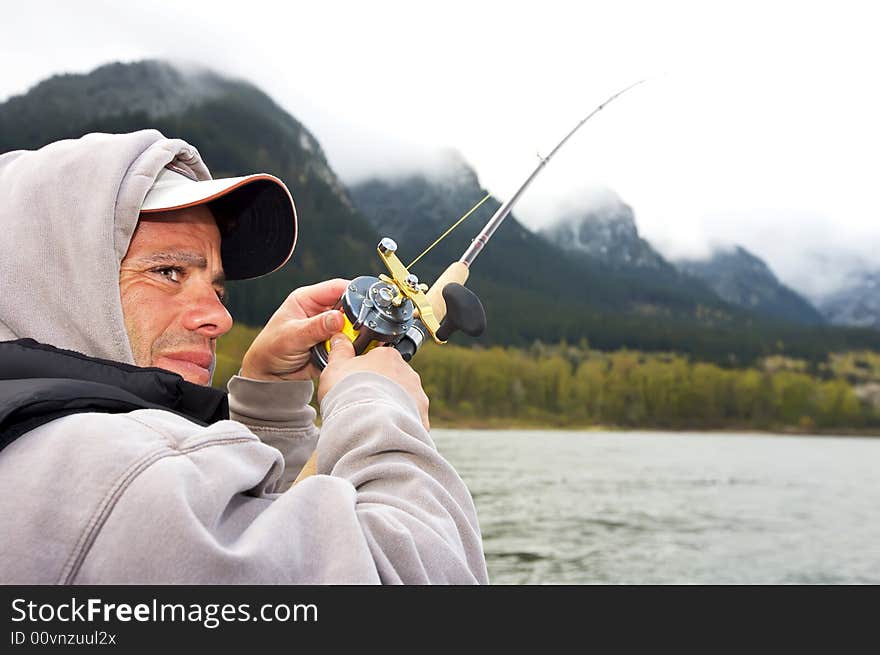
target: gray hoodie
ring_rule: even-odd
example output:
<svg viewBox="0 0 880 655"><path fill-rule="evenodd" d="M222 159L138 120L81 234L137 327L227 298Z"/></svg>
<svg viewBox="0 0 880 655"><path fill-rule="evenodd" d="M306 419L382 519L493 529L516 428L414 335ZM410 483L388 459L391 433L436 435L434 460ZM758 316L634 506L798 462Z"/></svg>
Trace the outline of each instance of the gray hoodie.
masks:
<svg viewBox="0 0 880 655"><path fill-rule="evenodd" d="M439 455L409 395L393 381L373 373L357 373L342 380L323 398L320 440L308 402L313 392L312 382L263 382L234 377L229 386L230 419L204 427L172 412L146 408L122 414L83 413L62 417L30 431L0 452L0 583L237 583L486 583L487 575L476 514L470 494L453 468ZM0 340L28 338L95 357L134 363L122 317L118 283L119 265L127 250L144 196L163 167L172 161L206 180L210 175L194 147L149 129L128 135L88 135L80 139L57 142L36 151L18 151L0 155L0 235L4 253L0 260ZM291 488L290 484L314 448L318 448L317 473Z"/></svg>

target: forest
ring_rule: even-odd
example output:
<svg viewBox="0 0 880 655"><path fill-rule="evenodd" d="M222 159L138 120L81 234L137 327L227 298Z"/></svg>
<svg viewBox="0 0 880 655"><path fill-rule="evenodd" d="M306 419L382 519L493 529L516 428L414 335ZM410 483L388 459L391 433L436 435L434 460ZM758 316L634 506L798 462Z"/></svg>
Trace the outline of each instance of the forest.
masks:
<svg viewBox="0 0 880 655"><path fill-rule="evenodd" d="M534 343L529 348L440 346L428 344L412 360L431 402L432 426L483 427L527 427L716 430L749 429L780 431L880 434L880 354L869 351L835 353L819 364L782 356L769 356L749 367L726 367L676 354L620 350L608 352L592 349L585 339L575 345ZM252 328L237 326L220 341L214 385L223 389L229 377L237 371L240 359L257 332Z"/></svg>

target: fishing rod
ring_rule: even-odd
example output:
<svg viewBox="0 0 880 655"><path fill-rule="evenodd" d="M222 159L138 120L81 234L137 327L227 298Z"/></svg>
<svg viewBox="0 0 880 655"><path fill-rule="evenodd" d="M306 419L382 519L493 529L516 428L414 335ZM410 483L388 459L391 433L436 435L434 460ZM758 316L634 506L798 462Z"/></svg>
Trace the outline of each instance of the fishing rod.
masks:
<svg viewBox="0 0 880 655"><path fill-rule="evenodd" d="M553 149L546 157L539 157L540 162L517 190L494 214L458 260L450 264L430 288L418 280L398 258L396 241L387 237L382 238L377 247L378 254L388 271L388 275L361 276L352 280L334 308L342 311L344 318L343 333L350 338L358 355L378 346L395 347L408 362L429 336L438 344L446 343L451 334L459 330L470 336L479 336L486 327L485 311L478 297L465 286L472 264L529 185L557 152L587 121L617 98L645 81L640 80L615 93L582 119ZM329 340L311 348L313 362L322 371L329 361L330 344ZM447 235L490 196L488 195L411 263L410 267Z"/></svg>

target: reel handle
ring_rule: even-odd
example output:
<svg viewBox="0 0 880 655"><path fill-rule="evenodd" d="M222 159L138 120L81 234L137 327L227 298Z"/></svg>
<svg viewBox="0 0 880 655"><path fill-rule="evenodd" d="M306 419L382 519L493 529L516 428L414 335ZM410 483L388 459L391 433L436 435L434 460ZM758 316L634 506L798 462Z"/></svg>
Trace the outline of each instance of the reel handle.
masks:
<svg viewBox="0 0 880 655"><path fill-rule="evenodd" d="M480 336L486 328L486 317L484 309L480 300L474 292L458 283L453 282L445 285L442 292L446 307L446 314L437 333L437 337L445 341L452 333L459 330L472 337Z"/></svg>
<svg viewBox="0 0 880 655"><path fill-rule="evenodd" d="M445 316L437 332L437 337L444 341L458 329L471 336L480 336L486 327L486 318L484 309L477 295L459 283L447 283L442 292ZM412 329L397 343L393 347L398 350L405 361L409 362L415 354L426 336L424 326L414 325Z"/></svg>

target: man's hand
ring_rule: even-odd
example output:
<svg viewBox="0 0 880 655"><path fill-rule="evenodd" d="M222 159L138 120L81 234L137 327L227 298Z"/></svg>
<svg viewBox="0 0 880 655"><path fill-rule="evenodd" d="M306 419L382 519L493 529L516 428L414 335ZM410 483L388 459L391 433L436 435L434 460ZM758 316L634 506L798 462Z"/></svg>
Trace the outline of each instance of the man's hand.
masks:
<svg viewBox="0 0 880 655"><path fill-rule="evenodd" d="M329 309L340 299L349 281L342 279L335 279L295 290L285 300L253 342L242 359L241 376L253 379L270 381L289 380L303 380L318 376L319 370L311 363L309 349L340 331L343 325L343 317L341 312Z"/></svg>
<svg viewBox="0 0 880 655"><path fill-rule="evenodd" d="M344 378L356 372L365 371L373 372L389 378L399 384L415 400L424 428L430 429L428 412L429 400L422 388L420 377L403 359L396 349L388 347L377 347L362 355L356 357L352 343L345 335L339 334L332 338L328 364L320 376L317 396L319 404L332 387Z"/></svg>

